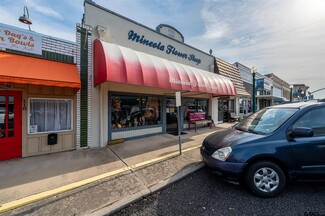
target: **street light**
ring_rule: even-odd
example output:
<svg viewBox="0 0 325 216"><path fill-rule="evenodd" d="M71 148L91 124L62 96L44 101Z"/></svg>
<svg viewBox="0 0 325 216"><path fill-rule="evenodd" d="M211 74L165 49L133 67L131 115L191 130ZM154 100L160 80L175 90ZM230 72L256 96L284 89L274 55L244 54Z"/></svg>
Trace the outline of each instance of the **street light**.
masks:
<svg viewBox="0 0 325 216"><path fill-rule="evenodd" d="M32 23L32 22L29 18L29 14L27 6L24 6L24 12L23 16L21 16L19 17L19 21L25 24L28 24L29 29L31 32L30 26ZM27 17L26 15L27 13Z"/></svg>
<svg viewBox="0 0 325 216"><path fill-rule="evenodd" d="M293 85L290 85L290 102L292 102L293 97L292 99L293 94L292 96L293 92Z"/></svg>
<svg viewBox="0 0 325 216"><path fill-rule="evenodd" d="M255 89L256 91L255 87L256 88L255 84L256 86L255 81L255 75L257 70L255 66L254 65L251 69L251 71L253 78L253 88L252 95L253 105L252 103L253 109L253 113L257 112L256 111L256 93Z"/></svg>

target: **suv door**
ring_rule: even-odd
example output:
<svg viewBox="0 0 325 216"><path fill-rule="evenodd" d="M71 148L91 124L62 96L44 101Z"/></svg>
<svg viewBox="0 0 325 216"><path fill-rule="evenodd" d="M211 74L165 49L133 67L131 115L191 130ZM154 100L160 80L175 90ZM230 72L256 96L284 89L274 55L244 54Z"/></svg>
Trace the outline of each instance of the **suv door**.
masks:
<svg viewBox="0 0 325 216"><path fill-rule="evenodd" d="M296 174L299 179L325 179L325 106L320 108L312 109L303 115L299 120L294 123L293 128L301 127L305 127L313 129L314 135L311 137L297 137L290 141L291 146L292 145L293 149L296 167L297 167Z"/></svg>

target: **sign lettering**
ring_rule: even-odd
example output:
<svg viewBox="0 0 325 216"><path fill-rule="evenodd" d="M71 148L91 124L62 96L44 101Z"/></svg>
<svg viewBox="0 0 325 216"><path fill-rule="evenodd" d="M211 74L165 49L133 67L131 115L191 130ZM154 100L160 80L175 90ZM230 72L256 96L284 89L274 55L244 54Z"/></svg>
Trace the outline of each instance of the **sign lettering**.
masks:
<svg viewBox="0 0 325 216"><path fill-rule="evenodd" d="M10 86L10 83L0 83L0 89L3 90L8 90Z"/></svg>
<svg viewBox="0 0 325 216"><path fill-rule="evenodd" d="M181 58L186 59L192 62L196 63L196 65L199 65L201 63L201 59L197 58L194 54L189 54L176 49L177 48L169 44L170 45L165 45L161 42L158 42L147 39L144 35L140 35L132 30L131 29L128 33L128 40L130 40L137 43L162 51L169 55L173 55Z"/></svg>
<svg viewBox="0 0 325 216"><path fill-rule="evenodd" d="M218 89L217 86L212 85L211 89L210 87L205 85L205 83L198 83L197 81L193 81L181 80L178 78L173 77L169 77L169 83L174 84L180 85L183 86L189 86L194 87L194 88L198 86L199 87L207 88L209 89L216 90Z"/></svg>
<svg viewBox="0 0 325 216"><path fill-rule="evenodd" d="M42 37L32 32L24 31L15 29L5 25L0 24L0 48L11 49L25 52L37 54L41 55L42 53Z"/></svg>

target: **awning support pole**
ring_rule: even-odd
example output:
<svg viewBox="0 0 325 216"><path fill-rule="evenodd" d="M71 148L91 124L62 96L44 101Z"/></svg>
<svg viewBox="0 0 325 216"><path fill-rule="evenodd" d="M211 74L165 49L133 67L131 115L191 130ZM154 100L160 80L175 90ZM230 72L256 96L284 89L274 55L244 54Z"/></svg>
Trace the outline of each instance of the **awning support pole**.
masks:
<svg viewBox="0 0 325 216"><path fill-rule="evenodd" d="M179 152L181 156L182 154L181 139L181 130L180 115L181 117L180 112L180 106L177 106L178 119L177 123L178 121L178 130L179 144Z"/></svg>

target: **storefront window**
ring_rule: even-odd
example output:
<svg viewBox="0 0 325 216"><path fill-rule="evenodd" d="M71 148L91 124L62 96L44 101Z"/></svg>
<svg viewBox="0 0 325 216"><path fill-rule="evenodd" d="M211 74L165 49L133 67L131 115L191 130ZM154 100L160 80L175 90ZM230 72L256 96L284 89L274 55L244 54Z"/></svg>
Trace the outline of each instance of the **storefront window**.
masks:
<svg viewBox="0 0 325 216"><path fill-rule="evenodd" d="M208 111L208 100L202 99L184 99L184 103L183 101L184 107L184 122L187 122L188 120L189 113L194 112L202 112L206 114L206 119L208 116L207 117Z"/></svg>
<svg viewBox="0 0 325 216"><path fill-rule="evenodd" d="M72 100L56 99L29 99L29 104L30 112L28 132L31 134L37 133L52 132L67 131L72 130Z"/></svg>
<svg viewBox="0 0 325 216"><path fill-rule="evenodd" d="M149 125L156 125L161 124L160 115L161 117L161 98L157 97L147 96L120 95L119 95L112 95L111 100L111 105L112 109L111 116L111 123L113 129L120 128L129 128L142 126Z"/></svg>
<svg viewBox="0 0 325 216"><path fill-rule="evenodd" d="M248 113L252 112L252 101L250 100L248 100Z"/></svg>
<svg viewBox="0 0 325 216"><path fill-rule="evenodd" d="M235 112L235 100L229 100L229 107L228 111L229 113L234 112Z"/></svg>
<svg viewBox="0 0 325 216"><path fill-rule="evenodd" d="M241 97L239 99L239 113L243 113L246 114L246 108L245 110L246 105L246 101Z"/></svg>

